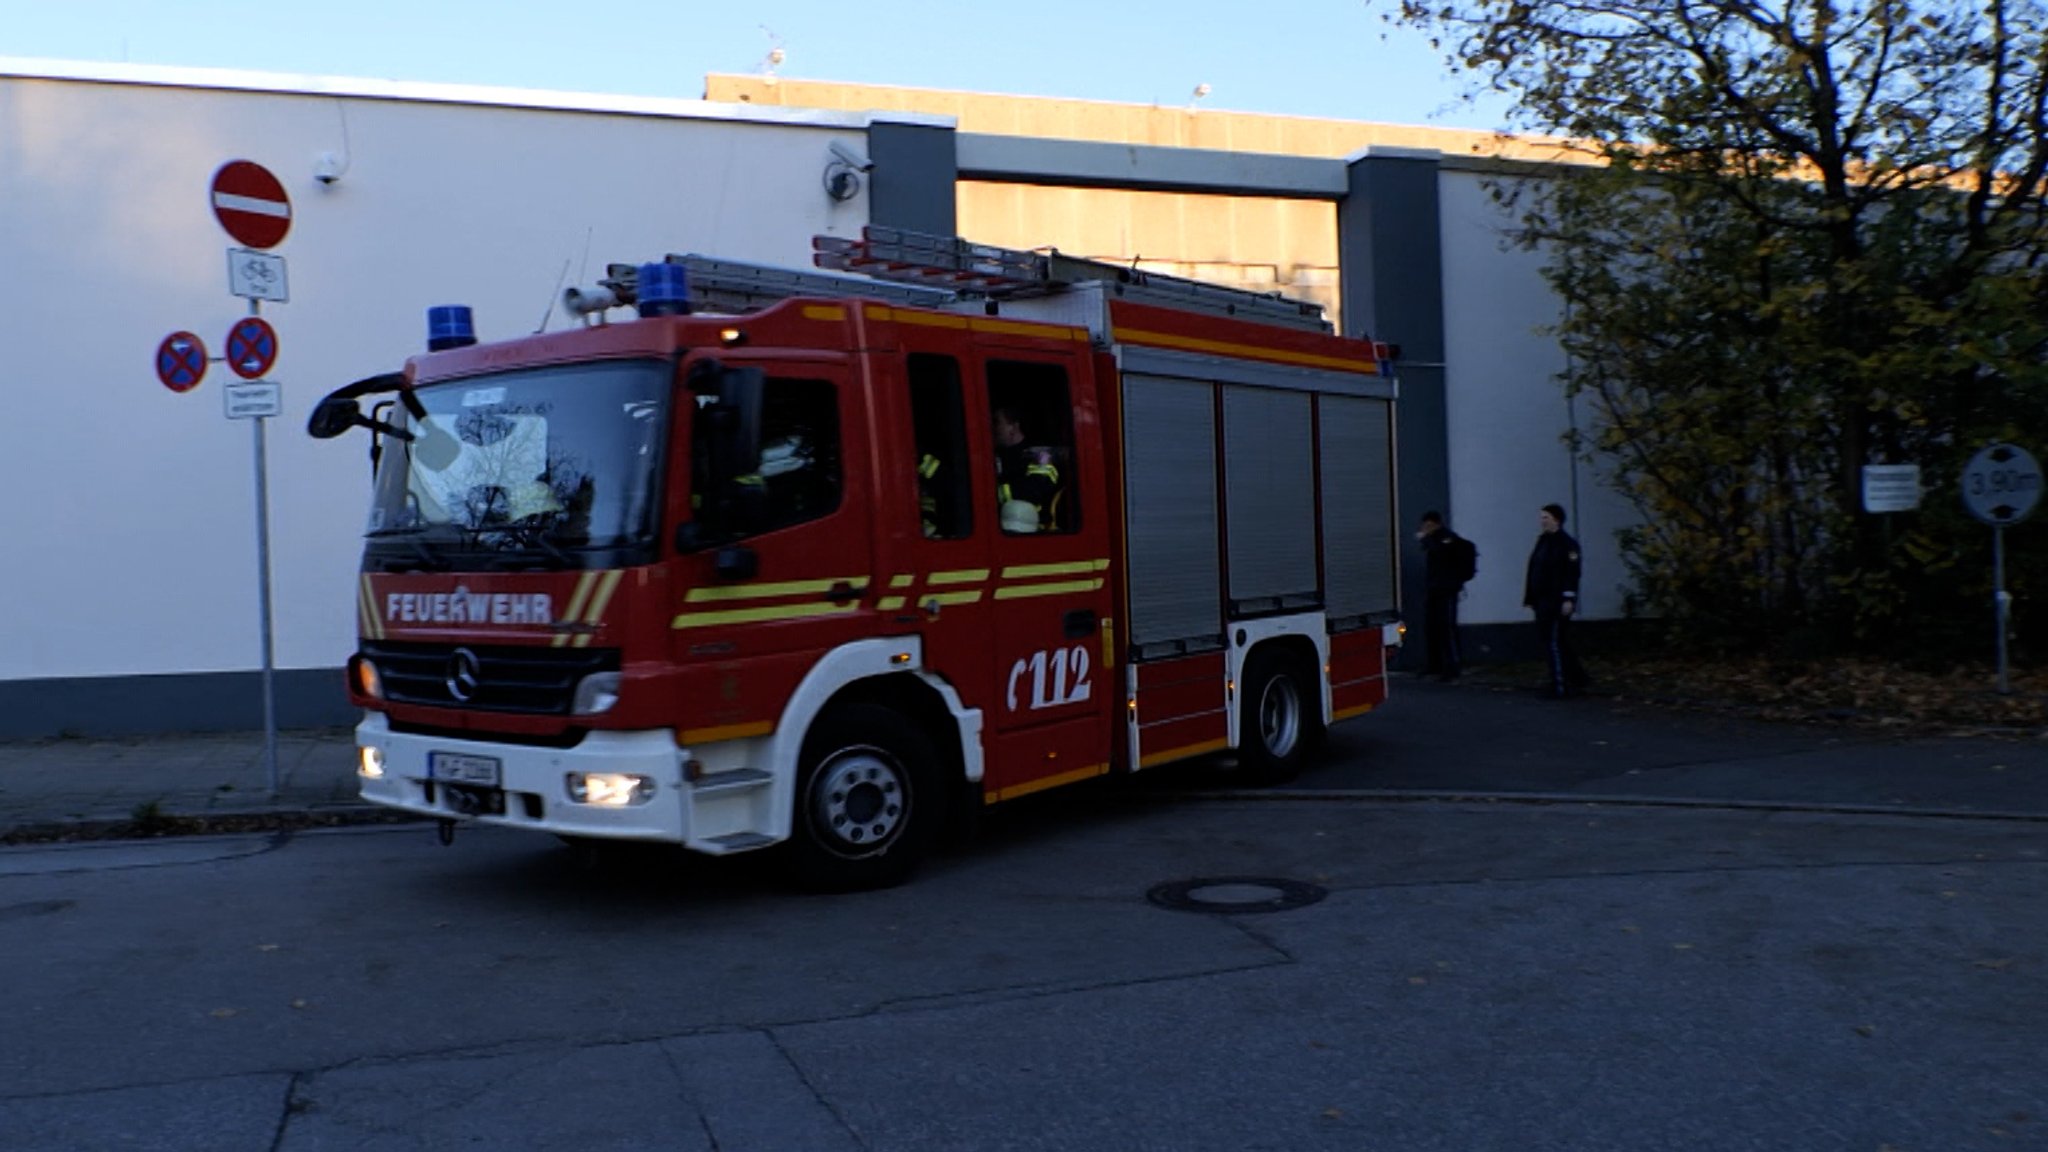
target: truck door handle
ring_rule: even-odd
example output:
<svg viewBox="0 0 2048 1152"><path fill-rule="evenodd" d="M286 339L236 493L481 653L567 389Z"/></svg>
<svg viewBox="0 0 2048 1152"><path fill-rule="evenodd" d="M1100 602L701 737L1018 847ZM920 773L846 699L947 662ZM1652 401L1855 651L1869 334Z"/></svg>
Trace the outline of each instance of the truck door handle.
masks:
<svg viewBox="0 0 2048 1152"><path fill-rule="evenodd" d="M1063 618L1063 629L1066 637L1072 639L1080 639L1088 637L1096 631L1097 617L1092 609L1076 609L1065 614Z"/></svg>
<svg viewBox="0 0 2048 1152"><path fill-rule="evenodd" d="M859 595L859 590L852 583L845 581L840 581L833 584L826 594L826 599L835 604L844 604L855 600Z"/></svg>

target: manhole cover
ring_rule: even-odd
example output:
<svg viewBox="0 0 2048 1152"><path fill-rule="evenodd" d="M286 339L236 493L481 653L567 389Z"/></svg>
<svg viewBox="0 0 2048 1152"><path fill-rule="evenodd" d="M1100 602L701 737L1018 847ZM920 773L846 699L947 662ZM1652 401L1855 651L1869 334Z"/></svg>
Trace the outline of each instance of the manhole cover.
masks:
<svg viewBox="0 0 2048 1152"><path fill-rule="evenodd" d="M1313 884L1282 878L1232 876L1191 879L1160 884L1147 891L1148 902L1172 910L1228 914L1263 913L1292 910L1319 902L1327 896L1327 890Z"/></svg>

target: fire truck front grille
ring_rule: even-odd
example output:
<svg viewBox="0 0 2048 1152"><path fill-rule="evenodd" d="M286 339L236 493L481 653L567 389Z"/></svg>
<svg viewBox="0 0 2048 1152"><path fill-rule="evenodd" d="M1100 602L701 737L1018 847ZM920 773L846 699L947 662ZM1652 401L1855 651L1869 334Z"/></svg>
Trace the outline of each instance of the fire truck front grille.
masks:
<svg viewBox="0 0 2048 1152"><path fill-rule="evenodd" d="M363 644L362 655L378 667L386 698L397 702L527 714L568 714L577 682L589 674L620 669L620 654L614 649L559 649L511 646L427 644L380 642Z"/></svg>

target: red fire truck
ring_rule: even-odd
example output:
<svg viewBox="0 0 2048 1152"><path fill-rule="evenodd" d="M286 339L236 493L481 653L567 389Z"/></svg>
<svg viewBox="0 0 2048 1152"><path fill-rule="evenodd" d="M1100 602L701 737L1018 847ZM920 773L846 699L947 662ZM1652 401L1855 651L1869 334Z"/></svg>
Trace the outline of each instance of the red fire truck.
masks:
<svg viewBox="0 0 2048 1152"><path fill-rule="evenodd" d="M801 880L824 889L882 886L906 877L937 834L988 806L1061 785L1213 755L1250 780L1289 778L1333 722L1363 714L1386 699L1387 648L1398 643L1392 377L1386 346L1333 335L1317 305L1068 257L869 227L859 241L819 237L816 270L778 270L690 256L610 269L600 288L564 294L581 327L479 345L466 307L432 308L428 353L324 398L308 423L317 438L368 426L375 483L358 590L360 644L348 667L365 799L428 817L546 831L573 841L640 840L721 855L782 845Z"/></svg>

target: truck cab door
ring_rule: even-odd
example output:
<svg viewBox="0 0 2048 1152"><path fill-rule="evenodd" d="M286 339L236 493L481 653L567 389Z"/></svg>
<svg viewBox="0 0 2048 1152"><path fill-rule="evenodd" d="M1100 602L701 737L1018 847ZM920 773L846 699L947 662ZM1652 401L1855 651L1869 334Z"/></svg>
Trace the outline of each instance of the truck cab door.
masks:
<svg viewBox="0 0 2048 1152"><path fill-rule="evenodd" d="M977 517L988 520L993 610L986 646L994 675L985 724L990 733L984 794L999 800L1107 772L1117 694L1112 673L1110 546L1101 439L1089 362L1080 349L1061 351L983 346L976 351L979 433L991 462L978 487Z"/></svg>
<svg viewBox="0 0 2048 1152"><path fill-rule="evenodd" d="M922 640L925 671L950 685L967 707L988 711L986 654L993 610L990 549L996 521L982 504L977 480L989 463L977 429L982 402L971 376L971 345L963 331L902 325L897 355L882 354L874 386L883 398L882 411L895 413L881 431L891 465L882 471L879 517L887 558L874 592L879 613L894 626L916 633Z"/></svg>

